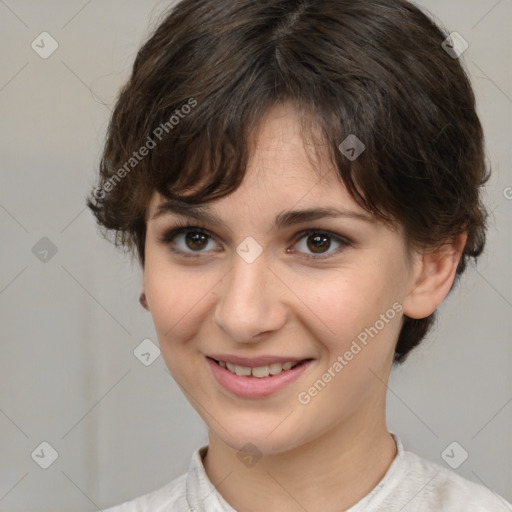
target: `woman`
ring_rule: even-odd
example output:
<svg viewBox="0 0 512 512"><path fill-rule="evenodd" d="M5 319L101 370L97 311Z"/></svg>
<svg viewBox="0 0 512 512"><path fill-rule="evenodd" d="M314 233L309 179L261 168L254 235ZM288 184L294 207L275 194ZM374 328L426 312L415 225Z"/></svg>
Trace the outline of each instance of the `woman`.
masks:
<svg viewBox="0 0 512 512"><path fill-rule="evenodd" d="M177 383L208 426L209 444L194 452L189 472L161 489L114 508L108 512L183 510L194 511L463 511L507 510L505 502L485 488L405 450L398 436L387 431L385 416L386 385L393 364L401 364L428 332L437 309L466 267L484 249L486 212L479 193L487 178L482 130L470 84L457 58L457 40L447 37L423 12L404 0L262 0L184 0L177 4L141 49L113 113L100 171L99 184L87 201L102 228L115 231L115 243L133 250L145 271L141 304L151 313L164 359Z"/></svg>

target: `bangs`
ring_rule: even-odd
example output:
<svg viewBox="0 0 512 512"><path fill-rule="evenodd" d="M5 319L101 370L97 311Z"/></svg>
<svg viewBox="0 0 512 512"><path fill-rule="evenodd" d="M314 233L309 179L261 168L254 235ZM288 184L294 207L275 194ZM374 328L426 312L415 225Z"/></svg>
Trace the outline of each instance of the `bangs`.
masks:
<svg viewBox="0 0 512 512"><path fill-rule="evenodd" d="M204 103L202 99L191 98L186 102L196 105L190 115L185 116L171 129L162 121L158 126L168 130L162 137L159 127L152 131L162 139L155 147L149 156L146 163L148 170L145 174L151 178L146 185L168 199L173 199L192 204L205 203L219 199L235 191L242 183L246 173L248 163L254 151L260 130L268 114L274 107L289 105L294 109L300 124L298 128L313 171L321 178L321 170L328 164L338 170L338 175L347 177L346 186L351 187L352 163L346 159L339 159L338 138L331 135L340 133L341 127L325 126L326 116L319 114L315 107L307 103L298 90L285 90L283 81L281 90L269 86L263 81L253 83L254 91L227 91L227 98L218 98L210 103ZM271 77L270 81L275 84L278 76ZM337 122L336 116L332 115L331 122ZM222 109L215 108L222 104Z"/></svg>

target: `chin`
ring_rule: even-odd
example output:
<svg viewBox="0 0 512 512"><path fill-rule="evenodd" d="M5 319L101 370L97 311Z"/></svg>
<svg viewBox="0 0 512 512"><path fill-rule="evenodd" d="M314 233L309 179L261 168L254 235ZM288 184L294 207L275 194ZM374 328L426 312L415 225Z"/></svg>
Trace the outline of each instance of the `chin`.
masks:
<svg viewBox="0 0 512 512"><path fill-rule="evenodd" d="M250 417L238 417L232 420L227 419L223 425L227 429L219 428L219 424L211 421L208 427L222 442L234 450L249 452L253 450L257 453L263 455L270 455L282 453L296 448L306 442L305 435L298 430L296 421L283 421L287 414L280 414L278 418L273 416L265 420L261 411Z"/></svg>

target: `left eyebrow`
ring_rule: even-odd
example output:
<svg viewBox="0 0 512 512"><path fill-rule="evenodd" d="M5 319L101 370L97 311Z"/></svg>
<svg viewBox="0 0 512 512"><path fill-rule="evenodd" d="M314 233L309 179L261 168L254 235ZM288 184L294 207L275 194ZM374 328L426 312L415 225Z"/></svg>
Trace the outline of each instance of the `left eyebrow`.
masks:
<svg viewBox="0 0 512 512"><path fill-rule="evenodd" d="M374 217L366 214L348 210L341 210L331 207L326 207L322 208L312 208L300 210L288 210L280 212L276 217L270 230L288 227L310 221L313 221L325 218L347 218L372 223L376 221ZM157 210L151 219L153 220L162 216L173 214L186 217L190 217L207 222L214 226L218 226L224 224L221 218L211 211L209 207L202 205L193 205L174 200L168 200L159 205Z"/></svg>

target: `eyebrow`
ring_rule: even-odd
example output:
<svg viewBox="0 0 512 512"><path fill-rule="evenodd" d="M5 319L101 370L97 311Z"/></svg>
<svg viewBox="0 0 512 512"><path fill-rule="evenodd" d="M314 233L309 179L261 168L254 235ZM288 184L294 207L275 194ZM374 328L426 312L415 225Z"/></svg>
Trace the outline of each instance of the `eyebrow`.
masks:
<svg viewBox="0 0 512 512"><path fill-rule="evenodd" d="M325 218L338 218L343 217L373 223L375 222L375 218L367 214L346 210L341 210L331 207L317 207L299 210L288 210L280 212L276 217L270 230L288 227L309 221L313 221ZM202 205L193 205L171 199L161 203L152 218L153 220L166 215L175 215L194 218L198 220L207 222L214 226L224 225L224 223L221 218L211 211L209 207Z"/></svg>

